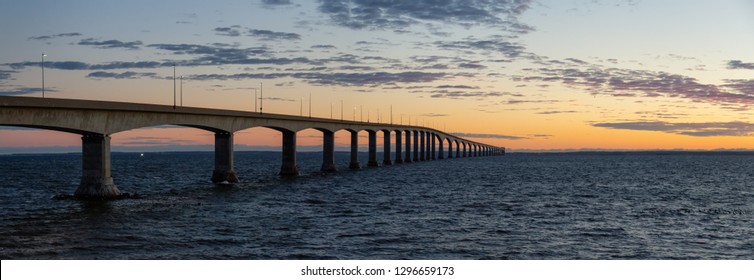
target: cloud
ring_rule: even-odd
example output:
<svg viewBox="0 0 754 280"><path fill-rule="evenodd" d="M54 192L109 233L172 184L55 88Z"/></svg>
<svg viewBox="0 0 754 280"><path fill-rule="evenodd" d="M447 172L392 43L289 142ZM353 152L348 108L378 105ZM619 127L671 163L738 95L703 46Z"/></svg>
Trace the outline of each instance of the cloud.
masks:
<svg viewBox="0 0 754 280"><path fill-rule="evenodd" d="M0 70L0 80L9 80L11 78L11 74L14 73L16 73L16 71Z"/></svg>
<svg viewBox="0 0 754 280"><path fill-rule="evenodd" d="M155 77L158 75L155 73L140 73L129 71L120 73L97 71L98 72L93 72L87 75L88 78L103 78L126 79L134 79L144 77Z"/></svg>
<svg viewBox="0 0 754 280"><path fill-rule="evenodd" d="M513 77L513 81L536 82L560 82L566 85L584 87L594 95L603 94L622 96L628 96L632 93L638 93L645 97L670 97L687 98L695 101L720 103L754 104L754 96L750 80L729 80L729 84L721 85L704 84L692 77L664 72L615 68L607 68L596 65L590 65L582 67L567 66L562 68L548 67L533 69L524 69L539 74L537 75ZM729 91L725 88L733 89L735 91Z"/></svg>
<svg viewBox="0 0 754 280"><path fill-rule="evenodd" d="M117 61L101 64L96 64L88 66L87 70L103 70L126 69L144 69L164 67L169 67L173 65L173 63L165 62L148 61L126 62L121 62ZM78 68L74 70L79 70Z"/></svg>
<svg viewBox="0 0 754 280"><path fill-rule="evenodd" d="M695 123L672 123L657 121L639 121L637 122L596 123L592 126L599 127L629 130L652 131L656 131L684 135L701 137L714 136L754 136L754 123L738 122L717 122Z"/></svg>
<svg viewBox="0 0 754 280"><path fill-rule="evenodd" d="M21 87L23 88L18 88L10 90L0 90L0 96L5 95L5 96L20 95L32 94L36 93L40 93L42 92L42 88L37 88ZM57 90L50 88L45 88L46 93L47 92L57 92Z"/></svg>
<svg viewBox="0 0 754 280"><path fill-rule="evenodd" d="M426 114L422 114L418 116L429 117L442 117L448 116L450 115L446 114L430 113L424 113Z"/></svg>
<svg viewBox="0 0 754 280"><path fill-rule="evenodd" d="M290 0L262 0L262 3L265 5L271 5L275 6L284 5L288 5L292 4Z"/></svg>
<svg viewBox="0 0 754 280"><path fill-rule="evenodd" d="M481 40L473 38L469 38L459 41L437 41L433 42L433 45L438 48L445 50L453 50L465 52L475 50L500 53L509 58L516 58L524 56L531 56L531 54L525 52L525 47L517 43L508 41L504 38L500 36L494 36L489 39Z"/></svg>
<svg viewBox="0 0 754 280"><path fill-rule="evenodd" d="M476 86L460 85L439 85L441 86L437 86L434 88L441 89L477 89L480 87Z"/></svg>
<svg viewBox="0 0 754 280"><path fill-rule="evenodd" d="M299 101L297 100L284 98L274 97L265 97L262 99L267 100L276 101L293 102Z"/></svg>
<svg viewBox="0 0 754 280"><path fill-rule="evenodd" d="M730 88L742 93L746 95L754 97L754 79L729 79L724 81L728 83L721 85L724 87Z"/></svg>
<svg viewBox="0 0 754 280"><path fill-rule="evenodd" d="M560 100L530 100L516 99L512 99L510 100L506 100L501 102L501 104L508 104L510 105L514 104L533 103L545 103L549 104L563 102L565 101Z"/></svg>
<svg viewBox="0 0 754 280"><path fill-rule="evenodd" d="M509 95L511 95L507 93L495 92L473 92L455 91L439 90L431 91L432 95L429 96L432 98L462 98L475 97L479 98L494 97Z"/></svg>
<svg viewBox="0 0 754 280"><path fill-rule="evenodd" d="M229 27L218 27L214 29L217 35L226 36L236 37L241 35L241 32L237 28L241 26L233 26Z"/></svg>
<svg viewBox="0 0 754 280"><path fill-rule="evenodd" d="M559 114L574 113L578 113L577 111L569 110L567 111L548 111L538 112L535 114L541 114L545 115L554 114Z"/></svg>
<svg viewBox="0 0 754 280"><path fill-rule="evenodd" d="M470 69L483 69L488 68L484 65L475 63L462 63L458 65L459 68Z"/></svg>
<svg viewBox="0 0 754 280"><path fill-rule="evenodd" d="M173 138L159 137L138 136L136 137L130 137L122 140L116 145L131 146L163 146L178 145L201 144L194 140L172 139Z"/></svg>
<svg viewBox="0 0 754 280"><path fill-rule="evenodd" d="M98 48L104 49L121 48L132 50L137 50L142 43L141 41L124 42L117 40L112 40L98 41L92 38L87 38L89 39L84 39L78 42L78 45L92 46Z"/></svg>
<svg viewBox="0 0 754 280"><path fill-rule="evenodd" d="M45 68L64 70L104 70L127 69L144 69L166 67L171 67L174 65L187 67L194 66L221 65L226 64L253 65L260 64L283 65L300 63L301 64L320 64L331 61L324 60L320 61L312 61L304 57L295 57L291 58L279 57L272 57L270 52L265 48L261 47L251 48L236 48L212 45L176 44L151 44L146 47L169 51L176 55L193 55L197 57L188 60L168 61L147 61L125 62L118 61L99 64L92 64L76 61L45 61ZM40 67L42 62L34 61L25 61L27 62L8 63L3 65L9 66L13 69L22 69L26 67ZM352 62L357 63L360 62L354 57Z"/></svg>
<svg viewBox="0 0 754 280"><path fill-rule="evenodd" d="M313 49L336 49L336 47L332 45L314 45L310 47Z"/></svg>
<svg viewBox="0 0 754 280"><path fill-rule="evenodd" d="M319 63L304 57L287 58L271 57L272 53L268 49L263 47L247 48L234 48L219 46L214 46L190 44L150 44L149 47L170 51L177 55L196 55L199 57L189 60L174 62L180 66L193 66L212 65L235 64L243 64L247 65L254 64L268 64L281 65L298 63L307 64L312 64ZM262 55L265 58L257 58Z"/></svg>
<svg viewBox="0 0 754 280"><path fill-rule="evenodd" d="M453 135L458 137L475 138L499 139L515 140L519 140L528 139L530 139L526 137L514 136L498 134L490 134L468 133L462 133L454 132Z"/></svg>
<svg viewBox="0 0 754 280"><path fill-rule="evenodd" d="M27 39L32 40L45 40L63 37L69 37L80 36L83 34L76 32L72 32L70 33L61 33L52 35L36 36L30 37Z"/></svg>
<svg viewBox="0 0 754 280"><path fill-rule="evenodd" d="M740 60L731 60L727 62L727 68L730 69L743 69L754 70L754 63L745 63Z"/></svg>
<svg viewBox="0 0 754 280"><path fill-rule="evenodd" d="M276 32L268 30L250 29L245 33L249 36L253 37L257 37L268 40L298 40L302 37L296 33Z"/></svg>
<svg viewBox="0 0 754 280"><path fill-rule="evenodd" d="M193 80L232 80L255 79L274 79L288 77L298 78L306 81L312 84L327 85L352 86L381 86L398 83L421 83L439 80L447 76L447 74L443 73L413 72L399 72L395 73L383 72L353 73L323 73L289 72L285 73L280 72L276 73L250 73L228 74L202 74L188 77Z"/></svg>
<svg viewBox="0 0 754 280"><path fill-rule="evenodd" d="M505 1L493 0L446 0L442 1L428 0L398 1L368 0L319 0L319 11L329 16L334 24L353 29L403 29L413 25L428 23L456 24L467 27L478 25L483 25L496 27L500 30L505 30L518 33L526 33L534 29L519 22L518 17L529 8L530 0Z"/></svg>
<svg viewBox="0 0 754 280"><path fill-rule="evenodd" d="M440 79L448 75L444 73L434 73L410 71L408 72L396 72L398 73L384 72L356 73L299 73L294 75L294 77L304 79L311 83L325 85L356 86L379 86L398 83L417 83L432 82Z"/></svg>
<svg viewBox="0 0 754 280"><path fill-rule="evenodd" d="M89 68L89 64L81 62L73 61L61 61L57 62L51 61L45 61L45 68L53 69L66 70L85 70ZM26 67L34 66L35 67L41 67L42 62L30 62L29 61L25 62L13 63L3 64L9 66L13 69L23 69Z"/></svg>

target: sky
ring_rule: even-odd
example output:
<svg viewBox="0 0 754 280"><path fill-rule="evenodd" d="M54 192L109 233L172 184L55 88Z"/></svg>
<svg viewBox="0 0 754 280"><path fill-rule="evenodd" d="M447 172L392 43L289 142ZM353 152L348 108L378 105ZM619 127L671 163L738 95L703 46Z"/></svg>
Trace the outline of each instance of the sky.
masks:
<svg viewBox="0 0 754 280"><path fill-rule="evenodd" d="M398 123L427 126L513 151L572 150L689 150L754 149L754 1L637 1L569 0L547 1L513 0L431 0L409 1L366 0L128 1L0 1L0 95L42 97L41 54L45 53L45 97L173 105L173 69L182 81L183 106L254 111L261 101L264 112L343 119L391 122ZM157 126L112 134L113 151L212 150L213 133L192 128ZM52 131L0 126L0 153L80 151L79 135ZM280 133L267 128L254 128L236 133L236 149L280 149ZM299 147L321 146L321 132L311 129L298 133ZM349 143L348 132L336 132L336 144L342 149ZM260 102L260 87L265 95Z"/></svg>

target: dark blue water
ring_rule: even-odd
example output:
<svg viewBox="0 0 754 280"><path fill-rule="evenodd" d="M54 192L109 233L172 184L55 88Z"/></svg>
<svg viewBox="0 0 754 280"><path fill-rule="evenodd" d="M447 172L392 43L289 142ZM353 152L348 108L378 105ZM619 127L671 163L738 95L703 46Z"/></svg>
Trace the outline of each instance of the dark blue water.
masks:
<svg viewBox="0 0 754 280"><path fill-rule="evenodd" d="M443 259L754 259L754 153L626 153L510 154L503 157L467 158L398 165L354 171L347 170L348 153L338 153L339 174L317 175L321 160L320 153L299 153L299 166L304 176L292 180L277 178L280 153L238 152L235 169L242 182L233 186L211 185L213 153L177 153L113 154L112 173L121 191L143 194L146 198L97 203L50 199L57 194L74 192L79 182L80 155L0 156L0 259Z"/></svg>

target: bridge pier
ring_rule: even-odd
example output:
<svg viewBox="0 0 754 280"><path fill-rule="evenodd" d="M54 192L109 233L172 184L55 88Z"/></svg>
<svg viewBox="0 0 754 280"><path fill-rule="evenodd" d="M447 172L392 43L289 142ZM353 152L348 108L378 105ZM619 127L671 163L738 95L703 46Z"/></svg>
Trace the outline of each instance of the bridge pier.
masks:
<svg viewBox="0 0 754 280"><path fill-rule="evenodd" d="M411 155L411 132L409 131L405 131L405 138L406 142L405 143L405 157L404 162L406 163L410 163L412 162Z"/></svg>
<svg viewBox="0 0 754 280"><path fill-rule="evenodd" d="M427 153L426 158L429 162L429 160L433 160L435 159L434 154L434 134L428 132L427 135L427 141L426 145L427 145L426 151Z"/></svg>
<svg viewBox="0 0 754 280"><path fill-rule="evenodd" d="M282 131L282 163L279 175L286 177L294 177L299 175L296 162L296 132L287 130Z"/></svg>
<svg viewBox="0 0 754 280"><path fill-rule="evenodd" d="M111 173L111 169L110 136L101 134L87 134L82 136L82 156L83 170L80 184L74 194L75 197L89 199L109 199L116 198L122 194L115 185Z"/></svg>
<svg viewBox="0 0 754 280"><path fill-rule="evenodd" d="M369 151L369 157L368 161L367 166L371 167L375 167L379 165L376 159L376 131L368 131L368 137L369 141L368 145Z"/></svg>
<svg viewBox="0 0 754 280"><path fill-rule="evenodd" d="M233 134L228 132L217 132L215 135L215 165L211 181L214 183L226 182L231 183L238 183L239 181L234 172L233 163Z"/></svg>
<svg viewBox="0 0 754 280"><path fill-rule="evenodd" d="M391 154L391 135L390 131L386 130L383 131L383 136L384 140L383 142L384 146L383 161L383 165L392 165Z"/></svg>
<svg viewBox="0 0 754 280"><path fill-rule="evenodd" d="M430 139L429 142L430 142L429 149L430 158L432 158L432 160L436 160L437 158L435 147L435 144L437 136L436 134L432 133L430 137L428 138Z"/></svg>
<svg viewBox="0 0 754 280"><path fill-rule="evenodd" d="M453 142L456 142L456 156L454 157L459 158L461 157L461 148L460 144L456 141Z"/></svg>
<svg viewBox="0 0 754 280"><path fill-rule="evenodd" d="M447 158L453 158L453 143L450 139L448 142L448 151Z"/></svg>
<svg viewBox="0 0 754 280"><path fill-rule="evenodd" d="M325 130L323 133L323 162L320 170L323 172L336 172L337 170L334 160L334 132Z"/></svg>
<svg viewBox="0 0 754 280"><path fill-rule="evenodd" d="M358 158L358 131L350 131L351 135L351 158L349 166L350 169L360 169L360 164Z"/></svg>
<svg viewBox="0 0 754 280"><path fill-rule="evenodd" d="M402 131L398 130L395 131L396 135L395 137L396 141L395 148L396 146L395 157L395 163L399 164L405 162L403 161L402 148Z"/></svg>
<svg viewBox="0 0 754 280"><path fill-rule="evenodd" d="M444 140L438 136L439 145L438 146L438 159L444 159Z"/></svg>
<svg viewBox="0 0 754 280"><path fill-rule="evenodd" d="M420 140L419 136L420 132L418 131L413 131L414 142L413 145L414 149L413 150L413 156L412 160L413 162L417 162L420 161L419 156L419 152Z"/></svg>
<svg viewBox="0 0 754 280"><path fill-rule="evenodd" d="M425 153L426 145L425 133L426 132L422 131L420 133L420 139L421 142L420 147L420 161L425 161L426 159L426 151Z"/></svg>

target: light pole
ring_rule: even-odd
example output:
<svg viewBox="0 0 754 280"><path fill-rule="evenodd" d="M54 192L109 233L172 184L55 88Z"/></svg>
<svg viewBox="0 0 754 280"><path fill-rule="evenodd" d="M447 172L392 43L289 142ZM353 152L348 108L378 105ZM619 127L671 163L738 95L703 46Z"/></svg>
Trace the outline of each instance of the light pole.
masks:
<svg viewBox="0 0 754 280"><path fill-rule="evenodd" d="M42 98L45 98L45 83L44 66L44 57L46 57L46 54L42 53L41 59L42 59L41 65L42 69Z"/></svg>
<svg viewBox="0 0 754 280"><path fill-rule="evenodd" d="M341 121L343 121L344 111L343 112L344 104L342 99L341 102Z"/></svg>
<svg viewBox="0 0 754 280"><path fill-rule="evenodd" d="M173 66L174 74L173 78L174 86L174 100L173 109L176 109L176 65L175 62Z"/></svg>
<svg viewBox="0 0 754 280"><path fill-rule="evenodd" d="M263 114L263 85L260 81L260 102L259 113L262 114Z"/></svg>
<svg viewBox="0 0 754 280"><path fill-rule="evenodd" d="M182 80L182 76L180 76L180 106L183 107L183 96L182 87L183 83Z"/></svg>
<svg viewBox="0 0 754 280"><path fill-rule="evenodd" d="M312 116L312 109L311 111L312 105L312 95L310 91L309 96L309 109L308 111L309 115L310 120Z"/></svg>

